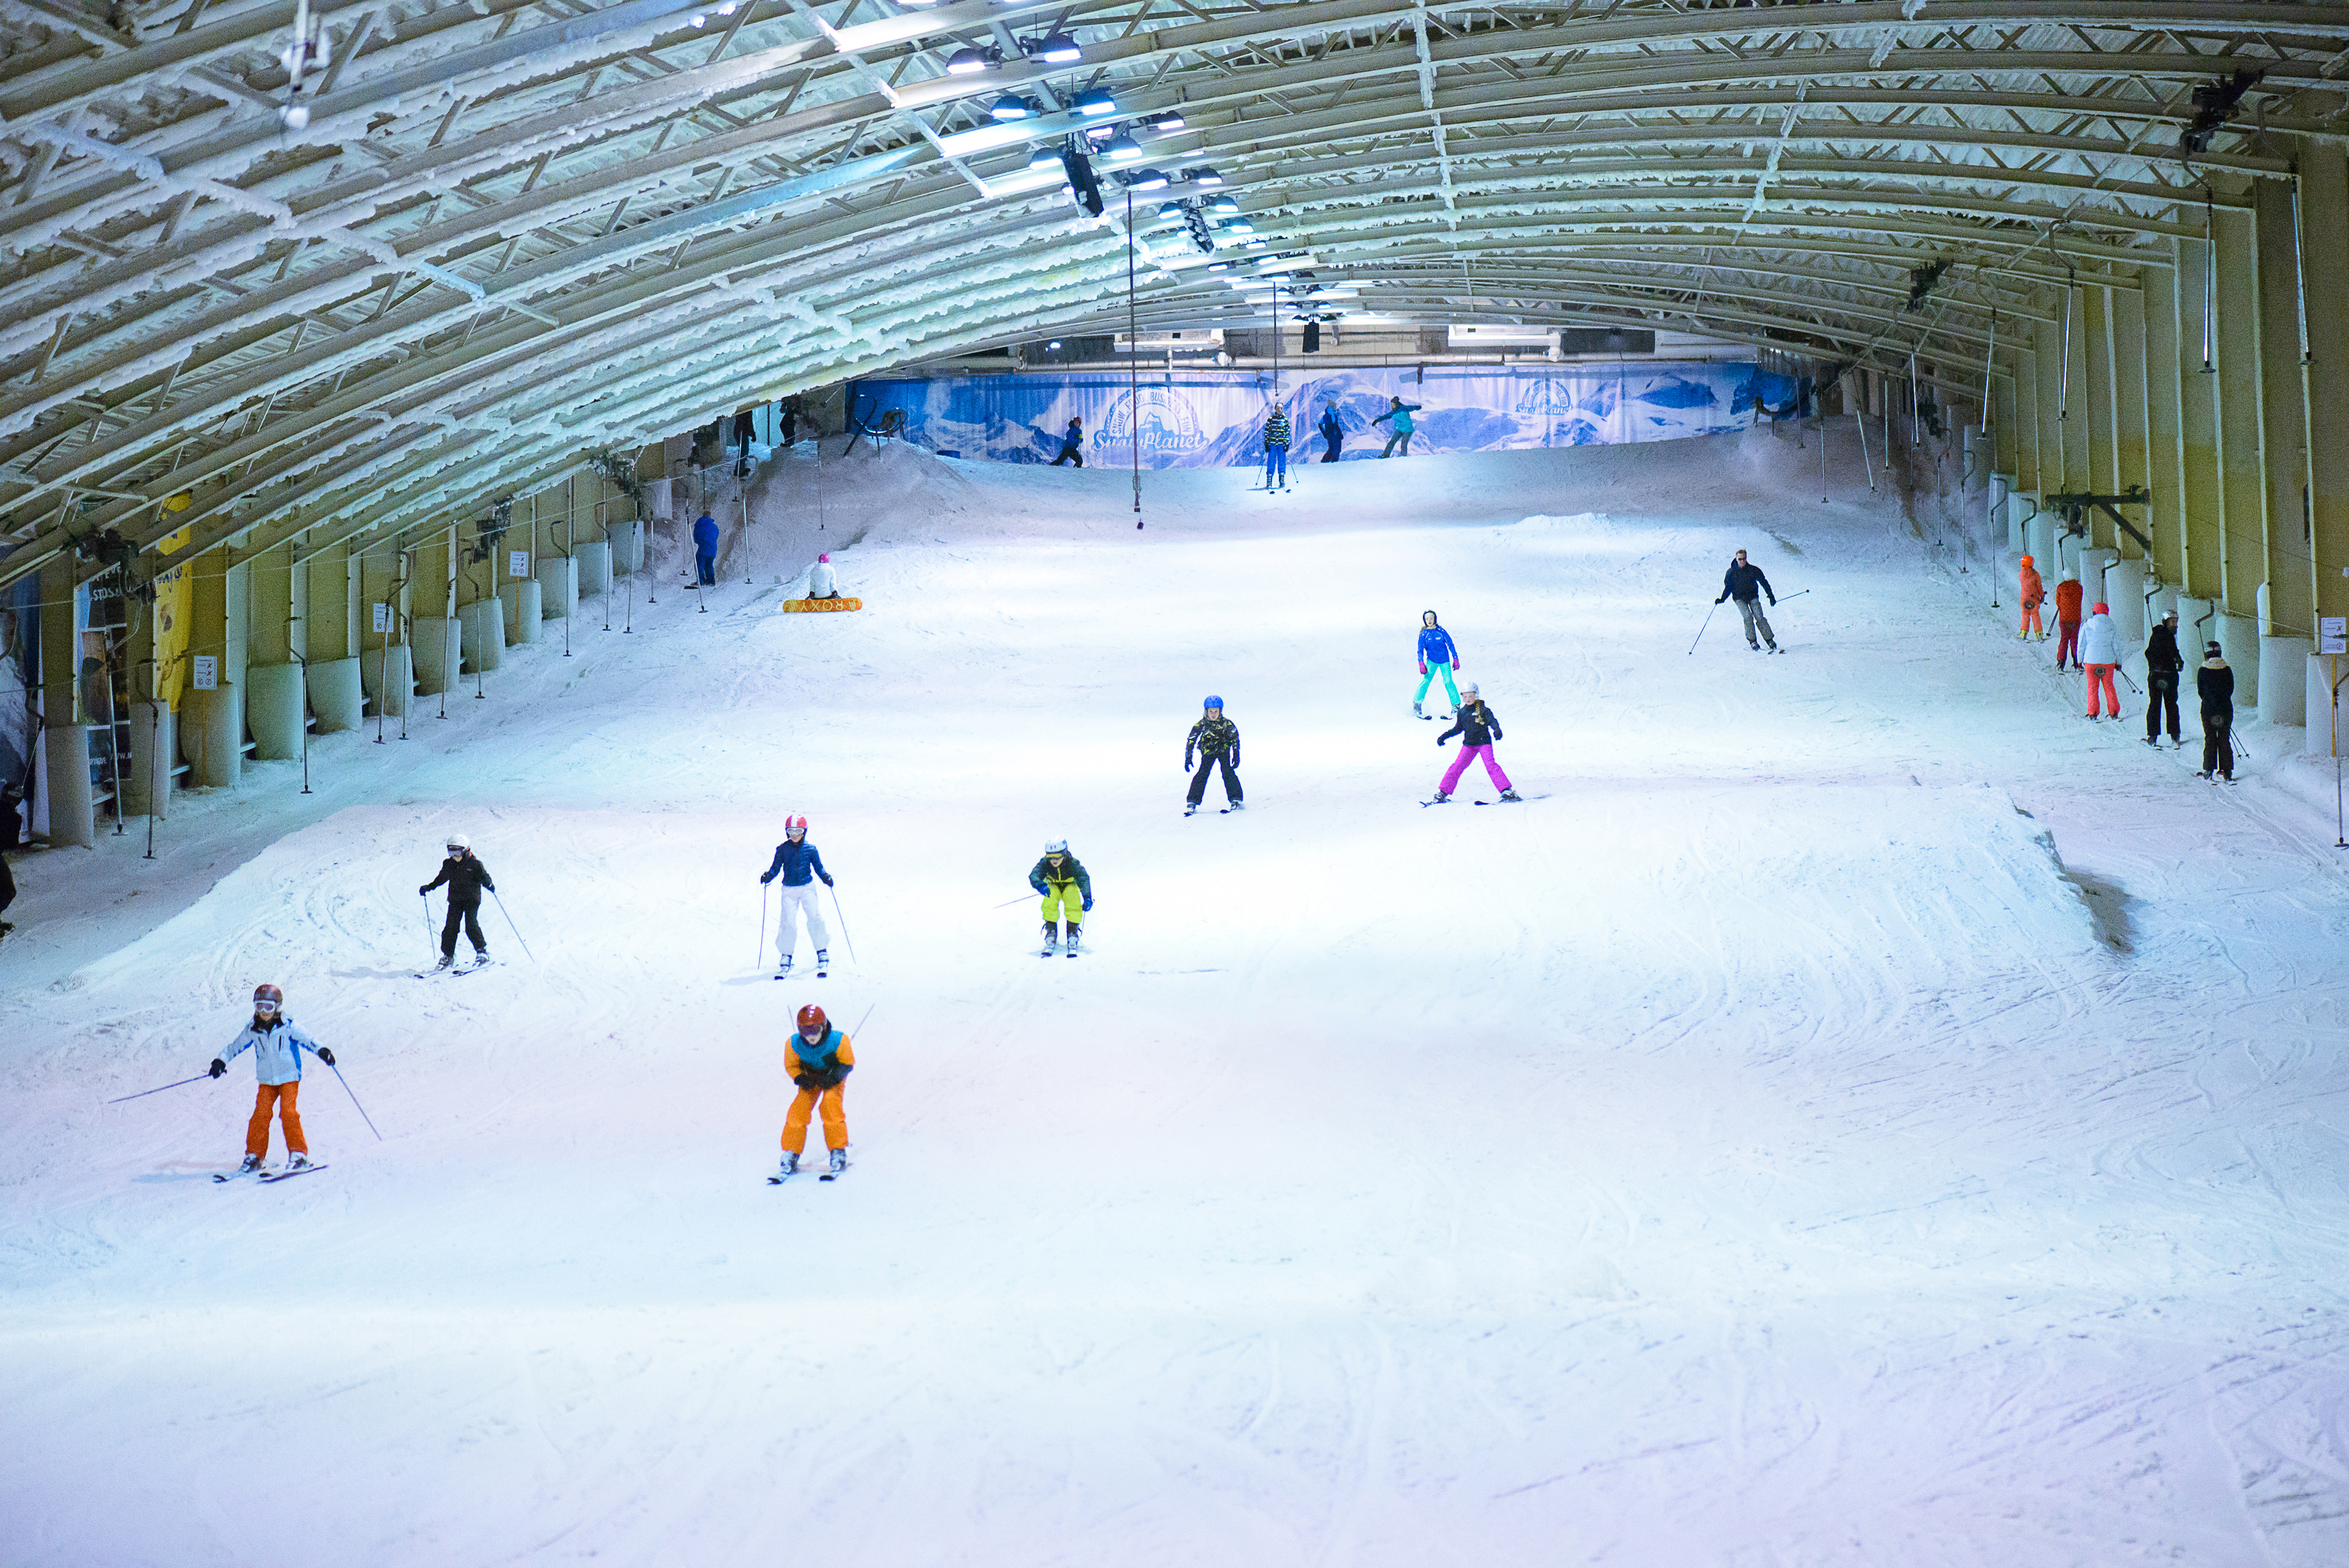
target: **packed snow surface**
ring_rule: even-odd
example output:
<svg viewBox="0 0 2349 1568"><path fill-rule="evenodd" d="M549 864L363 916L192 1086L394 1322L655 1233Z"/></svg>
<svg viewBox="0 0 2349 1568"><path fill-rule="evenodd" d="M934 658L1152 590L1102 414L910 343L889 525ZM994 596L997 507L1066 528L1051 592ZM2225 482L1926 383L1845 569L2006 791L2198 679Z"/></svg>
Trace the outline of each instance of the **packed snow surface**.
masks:
<svg viewBox="0 0 2349 1568"><path fill-rule="evenodd" d="M2336 1564L2349 1561L2343 872L2312 810L2261 779L2217 790L2129 725L2088 727L2040 646L2017 645L1980 560L1929 549L1840 449L1823 505L1814 432L1314 468L1278 497L1233 469L1146 476L1137 533L1128 475L798 452L759 480L720 588L595 603L437 716L317 744L306 798L292 764L175 806L148 861L141 832L19 858L21 931L0 949L0 1562L54 1564L631 1563L993 1565ZM275 1187L209 1181L239 1155L253 1068L119 1106L102 1101L202 1071L267 979L348 1078L310 1067L301 1101L322 1172ZM809 1000L856 1032L850 1175L772 1188L789 1016ZM1528 802L1494 806L1480 768L1436 808L1440 724L1413 720L1413 634L1436 608L1506 731L1498 752ZM805 812L838 886L831 978L776 984L758 882L787 811ZM470 833L504 898L484 911L496 969L421 981L440 903L418 898L449 830ZM1211 691L1241 729L1247 811L1182 818L1182 738ZM1029 866L1063 834L1094 879L1085 956L1040 958ZM1785 657L1748 653L1728 606L1695 638L1735 547L1771 574ZM783 614L792 574L829 546L859 614Z"/></svg>

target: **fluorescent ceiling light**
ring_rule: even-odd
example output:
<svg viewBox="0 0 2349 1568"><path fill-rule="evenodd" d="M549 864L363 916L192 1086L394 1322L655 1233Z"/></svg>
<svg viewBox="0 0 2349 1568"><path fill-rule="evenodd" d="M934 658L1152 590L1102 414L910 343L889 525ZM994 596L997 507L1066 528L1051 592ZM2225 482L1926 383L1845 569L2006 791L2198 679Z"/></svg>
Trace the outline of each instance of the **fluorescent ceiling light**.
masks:
<svg viewBox="0 0 2349 1568"><path fill-rule="evenodd" d="M1200 166L1183 171L1183 178L1204 188L1220 187L1225 181L1220 172L1211 166Z"/></svg>
<svg viewBox="0 0 2349 1568"><path fill-rule="evenodd" d="M1140 158L1143 154L1142 147L1130 136L1121 134L1109 140L1103 148L1104 158L1112 162L1125 162Z"/></svg>
<svg viewBox="0 0 2349 1568"><path fill-rule="evenodd" d="M984 70L988 63L984 54L978 47L966 46L950 57L947 67L948 73L954 75L969 75Z"/></svg>
<svg viewBox="0 0 2349 1568"><path fill-rule="evenodd" d="M1244 217L1237 217L1220 226L1225 232L1243 235L1253 234L1256 229L1252 222Z"/></svg>
<svg viewBox="0 0 2349 1568"><path fill-rule="evenodd" d="M1032 152L1028 166L1031 170L1060 170L1062 165L1058 149L1049 145L1037 147Z"/></svg>
<svg viewBox="0 0 2349 1568"><path fill-rule="evenodd" d="M1081 50L1072 36L1065 33L1054 33L1046 36L1040 45L1036 57L1047 62L1058 64L1075 63L1082 58Z"/></svg>
<svg viewBox="0 0 2349 1568"><path fill-rule="evenodd" d="M1215 214L1225 216L1236 216L1242 211L1235 197L1226 194L1216 198L1209 203L1206 210Z"/></svg>
<svg viewBox="0 0 2349 1568"><path fill-rule="evenodd" d="M1165 172L1154 169L1139 170L1132 183L1133 190L1144 192L1164 189L1171 183Z"/></svg>
<svg viewBox="0 0 2349 1568"><path fill-rule="evenodd" d="M1080 113L1092 117L1112 115L1118 110L1113 98L1107 91L1096 88L1088 90L1080 96L1074 106Z"/></svg>
<svg viewBox="0 0 2349 1568"><path fill-rule="evenodd" d="M1151 120L1152 129L1164 133L1180 130L1185 128L1186 120L1179 110L1164 112Z"/></svg>
<svg viewBox="0 0 2349 1568"><path fill-rule="evenodd" d="M1034 106L1026 98L1016 94L1007 94L996 99L989 108L990 117L999 121L1016 121L1030 118L1034 112Z"/></svg>

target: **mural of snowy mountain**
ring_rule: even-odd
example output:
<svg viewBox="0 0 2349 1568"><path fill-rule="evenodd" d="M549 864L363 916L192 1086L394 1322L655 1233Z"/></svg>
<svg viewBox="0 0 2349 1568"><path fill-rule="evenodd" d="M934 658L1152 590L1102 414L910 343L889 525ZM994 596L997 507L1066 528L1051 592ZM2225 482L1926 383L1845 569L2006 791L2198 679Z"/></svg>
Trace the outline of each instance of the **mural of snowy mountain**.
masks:
<svg viewBox="0 0 2349 1568"><path fill-rule="evenodd" d="M1670 439L1744 428L1755 420L1755 399L1782 411L1797 398L1795 380L1750 363L1642 362L1613 365L1364 367L1302 377L1284 367L1278 392L1295 432L1291 449L1301 459L1322 453L1318 427L1325 407L1335 407L1343 431L1342 461L1377 458L1393 428L1381 420L1397 398L1414 406L1413 453L1482 451ZM1159 370L1134 380L1114 372L860 381L852 394L859 409L904 411L907 438L936 453L1013 462L1051 462L1071 417L1081 420L1086 462L1124 467L1133 461L1137 427L1143 469L1247 466L1262 462L1261 428L1274 399L1270 371Z"/></svg>

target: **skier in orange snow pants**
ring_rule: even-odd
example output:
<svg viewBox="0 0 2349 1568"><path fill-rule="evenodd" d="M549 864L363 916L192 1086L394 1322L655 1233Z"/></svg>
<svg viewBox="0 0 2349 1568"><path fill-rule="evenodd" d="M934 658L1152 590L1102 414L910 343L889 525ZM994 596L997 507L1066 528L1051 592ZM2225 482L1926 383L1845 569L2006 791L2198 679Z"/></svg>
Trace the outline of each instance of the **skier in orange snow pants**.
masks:
<svg viewBox="0 0 2349 1568"><path fill-rule="evenodd" d="M2054 614L2059 634L2058 668L2063 668L2068 661L2079 663L2078 640L2083 616L2084 584L2067 574L2054 590Z"/></svg>
<svg viewBox="0 0 2349 1568"><path fill-rule="evenodd" d="M2045 634L2040 618L2040 606L2044 597L2044 588L2042 577L2035 569L2033 556L2024 555L2021 558L2019 573L2022 616L2020 635L2026 638L2036 636L2044 639Z"/></svg>
<svg viewBox="0 0 2349 1568"><path fill-rule="evenodd" d="M855 1065L849 1037L829 1023L822 1007L811 1004L799 1011L796 1031L786 1049L786 1068L799 1090L788 1112L781 1138L781 1175L793 1174L804 1149L811 1115L820 1113L833 1172L845 1169L848 1140L843 1099L844 1078Z"/></svg>

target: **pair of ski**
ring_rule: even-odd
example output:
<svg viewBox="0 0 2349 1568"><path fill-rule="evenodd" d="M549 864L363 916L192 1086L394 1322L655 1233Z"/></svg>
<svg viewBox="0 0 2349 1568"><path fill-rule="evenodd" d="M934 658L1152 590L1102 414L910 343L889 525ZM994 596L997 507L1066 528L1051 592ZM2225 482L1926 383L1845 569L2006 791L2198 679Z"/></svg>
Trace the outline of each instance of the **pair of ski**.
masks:
<svg viewBox="0 0 2349 1568"><path fill-rule="evenodd" d="M418 973L415 977L420 979L446 975L452 977L463 976L494 965L496 962L484 956L464 965L438 965L432 969Z"/></svg>
<svg viewBox="0 0 2349 1568"><path fill-rule="evenodd" d="M1039 956L1049 958L1062 950L1056 945L1040 950ZM1078 946L1071 945L1065 949L1065 955L1071 959L1078 957L1081 950Z"/></svg>
<svg viewBox="0 0 2349 1568"><path fill-rule="evenodd" d="M1542 797L1522 798L1512 801L1477 799L1472 803L1478 806L1509 803L1525 803L1526 799ZM1443 804L1456 803L1456 797L1439 800L1423 800L1419 803L1424 808Z"/></svg>
<svg viewBox="0 0 2349 1568"><path fill-rule="evenodd" d="M270 1184L326 1169L326 1162L318 1162L297 1168L271 1172L258 1169L252 1172L216 1172L212 1176L215 1183L226 1183L252 1174L263 1184Z"/></svg>
<svg viewBox="0 0 2349 1568"><path fill-rule="evenodd" d="M785 981L793 977L790 969L780 969L770 977L776 981ZM813 977L820 979L828 978L828 967L819 967L813 971Z"/></svg>
<svg viewBox="0 0 2349 1568"><path fill-rule="evenodd" d="M789 1174L778 1173L769 1175L766 1179L768 1184L780 1186L785 1184L792 1175L802 1174L805 1172L794 1171ZM838 1177L845 1173L846 1167L844 1166L839 1171L828 1171L818 1173L818 1180L823 1182L831 1182L836 1181Z"/></svg>

